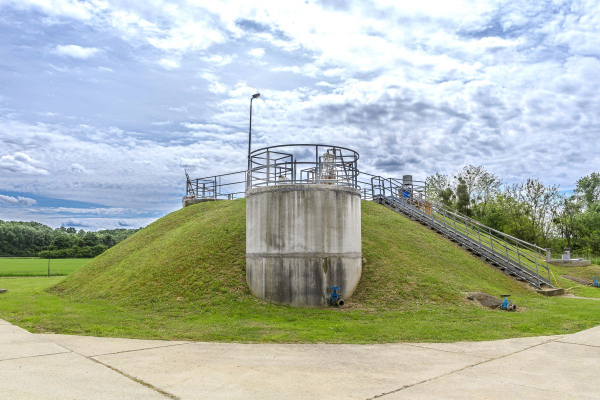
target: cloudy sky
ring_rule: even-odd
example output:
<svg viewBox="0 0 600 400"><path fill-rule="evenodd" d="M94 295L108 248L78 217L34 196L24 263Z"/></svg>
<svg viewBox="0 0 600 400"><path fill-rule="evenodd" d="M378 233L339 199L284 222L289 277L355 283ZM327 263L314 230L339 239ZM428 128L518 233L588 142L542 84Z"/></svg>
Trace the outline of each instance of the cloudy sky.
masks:
<svg viewBox="0 0 600 400"><path fill-rule="evenodd" d="M598 1L427 1L289 1L199 1L165 2L158 0L0 0L0 220L37 220L55 227L63 225L87 229L142 226L179 207L184 190L184 168L196 177L241 170L245 167L249 97L258 89L262 98L255 102L253 125L255 146L315 142L344 145L360 152L360 170L394 176L411 173L420 179L437 172L450 174L466 164L483 165L510 183L530 176L571 189L576 179L600 168L600 7Z"/></svg>

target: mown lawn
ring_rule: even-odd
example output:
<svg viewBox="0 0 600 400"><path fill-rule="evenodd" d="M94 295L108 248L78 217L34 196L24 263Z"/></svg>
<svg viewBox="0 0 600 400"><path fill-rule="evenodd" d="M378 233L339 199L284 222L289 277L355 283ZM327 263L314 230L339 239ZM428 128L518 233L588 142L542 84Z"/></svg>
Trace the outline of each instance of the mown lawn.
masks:
<svg viewBox="0 0 600 400"><path fill-rule="evenodd" d="M0 258L0 277L33 276L48 276L48 268L50 271L50 276L65 276L77 270L92 259L54 259L50 260L37 258Z"/></svg>
<svg viewBox="0 0 600 400"><path fill-rule="evenodd" d="M31 331L100 336L175 340L255 342L318 343L446 342L492 340L516 337L563 334L577 332L600 324L600 301L536 296L511 297L519 306L519 312L512 313L486 309L473 305L419 304L399 310L381 309L297 309L272 305L250 298L222 305L182 304L179 308L171 306L128 306L101 299L81 301L67 297L62 297L45 290L65 278L0 278L0 287L9 289L7 293L0 295L0 317Z"/></svg>

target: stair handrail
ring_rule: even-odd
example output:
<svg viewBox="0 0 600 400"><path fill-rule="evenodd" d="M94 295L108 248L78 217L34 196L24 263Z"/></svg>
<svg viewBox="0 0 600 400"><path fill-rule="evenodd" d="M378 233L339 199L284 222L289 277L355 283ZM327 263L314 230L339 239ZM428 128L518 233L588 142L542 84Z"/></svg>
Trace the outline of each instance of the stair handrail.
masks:
<svg viewBox="0 0 600 400"><path fill-rule="evenodd" d="M439 207L443 207L447 212L454 213L461 218L477 225L485 228L503 237L506 237L514 241L536 250L535 252L540 255L544 255L547 249L541 247L508 234L490 227L464 214L453 208L441 203L422 197L421 193L416 192L415 195L419 197L419 201L425 202L436 205ZM392 181L396 181L399 179L391 178ZM398 186L405 186L402 184L398 184Z"/></svg>
<svg viewBox="0 0 600 400"><path fill-rule="evenodd" d="M376 192L385 197L390 196L409 204L413 201L419 209L429 207L431 213L435 212L443 218L443 224L452 230L458 235L462 233L468 241L481 246L481 231L487 231L492 252L509 262L517 265L533 278L537 278L538 287L546 279L540 279L539 270L540 266L548 272L548 284L550 280L550 271L546 260L540 265L537 255L547 250L538 246L487 226L476 220L463 214L452 208L440 203L426 199L420 191L410 191L410 199L404 198L404 193L411 188L406 186L396 178L372 177L372 186L373 198L377 197ZM467 227L464 231L456 226L456 219L463 225L471 224L471 229L478 232L479 240L470 237ZM446 217L454 222L453 227L446 224ZM505 256L493 248L499 248L504 247ZM522 256L533 265L528 265L522 261ZM500 242L494 247L494 241ZM517 251L513 250L516 245Z"/></svg>

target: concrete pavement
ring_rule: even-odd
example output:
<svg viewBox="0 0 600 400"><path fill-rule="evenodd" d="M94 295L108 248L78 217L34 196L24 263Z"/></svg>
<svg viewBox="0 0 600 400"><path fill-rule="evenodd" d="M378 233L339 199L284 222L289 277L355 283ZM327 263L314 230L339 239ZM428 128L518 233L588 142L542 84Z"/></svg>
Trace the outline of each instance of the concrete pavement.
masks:
<svg viewBox="0 0 600 400"><path fill-rule="evenodd" d="M600 327L570 335L516 339L488 342L439 344L327 345L198 343L106 338L47 334L35 335L0 320L0 398L63 399L113 399L323 399L508 399L517 398L540 399L600 399L599 373L600 369Z"/></svg>

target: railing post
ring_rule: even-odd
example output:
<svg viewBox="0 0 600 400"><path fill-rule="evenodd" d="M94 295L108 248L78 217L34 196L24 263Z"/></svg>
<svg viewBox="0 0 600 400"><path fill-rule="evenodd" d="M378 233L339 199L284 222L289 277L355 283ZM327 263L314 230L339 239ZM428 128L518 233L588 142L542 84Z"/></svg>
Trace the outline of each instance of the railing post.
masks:
<svg viewBox="0 0 600 400"><path fill-rule="evenodd" d="M266 165L267 169L266 176L266 186L269 186L270 178L270 152L271 151L267 150L266 155Z"/></svg>
<svg viewBox="0 0 600 400"><path fill-rule="evenodd" d="M452 216L454 228L455 234L459 234L457 233L456 222L455 215L456 214L452 213Z"/></svg>
<svg viewBox="0 0 600 400"><path fill-rule="evenodd" d="M442 209L442 221L443 225L447 228L446 219L445 210L443 206Z"/></svg>
<svg viewBox="0 0 600 400"><path fill-rule="evenodd" d="M546 248L546 261L551 261L551 248Z"/></svg>
<svg viewBox="0 0 600 400"><path fill-rule="evenodd" d="M536 271L538 283L538 286L541 288L539 272L538 261L537 262L537 257L534 257L536 265Z"/></svg>

